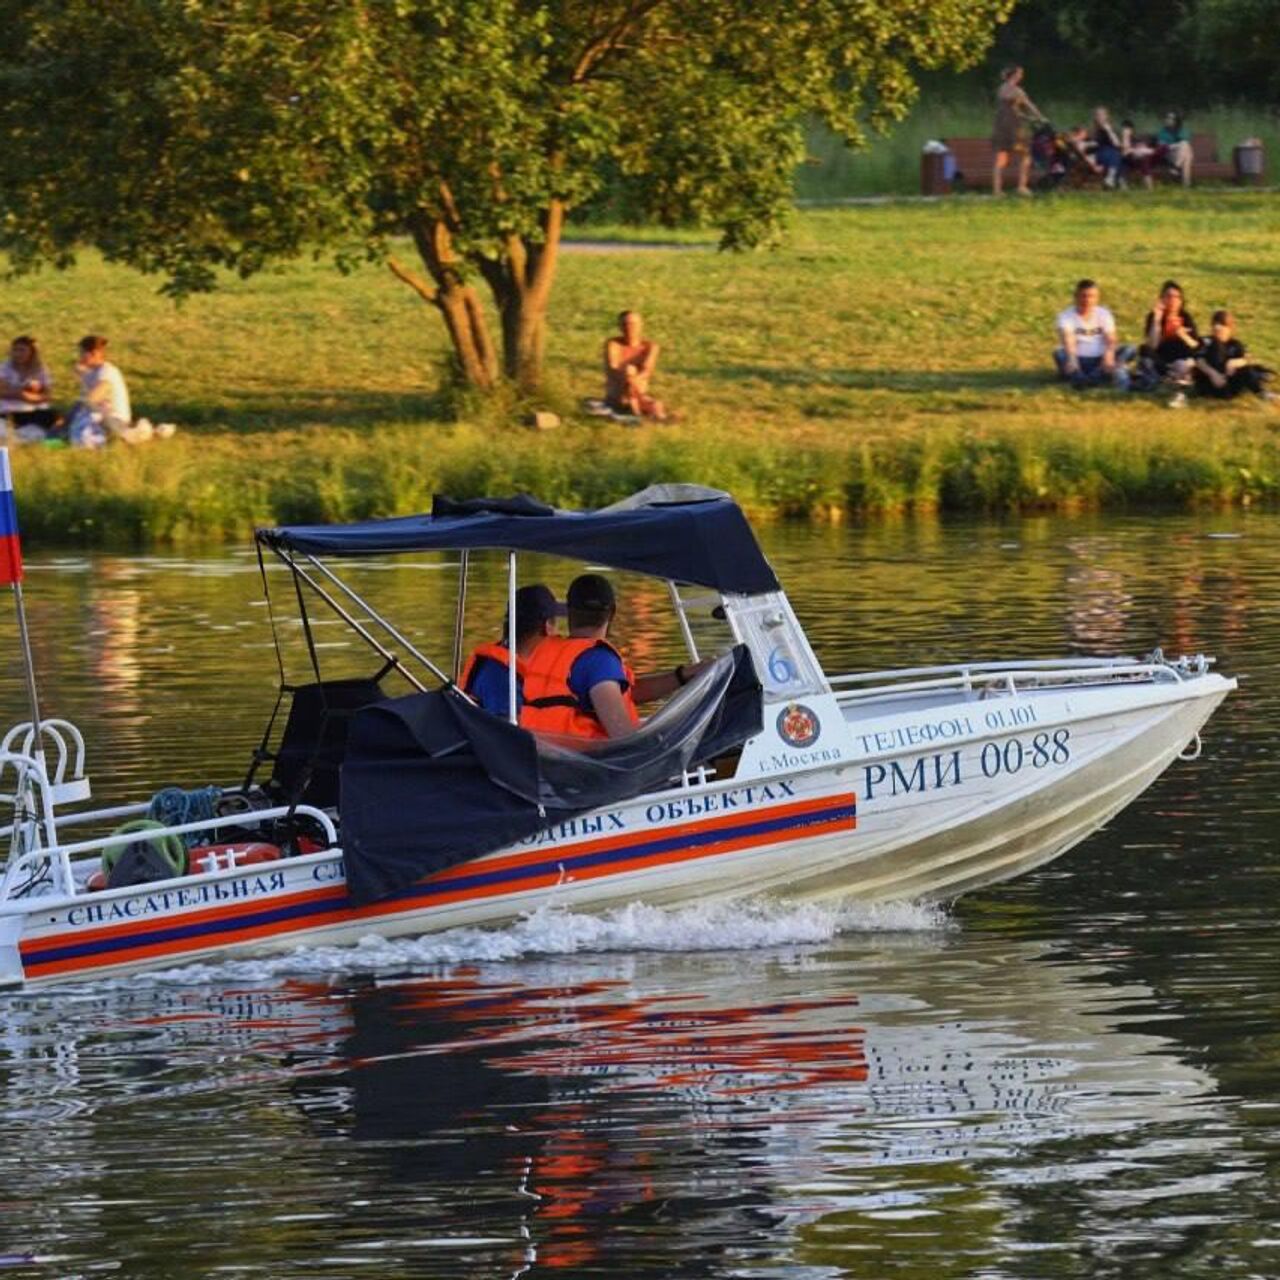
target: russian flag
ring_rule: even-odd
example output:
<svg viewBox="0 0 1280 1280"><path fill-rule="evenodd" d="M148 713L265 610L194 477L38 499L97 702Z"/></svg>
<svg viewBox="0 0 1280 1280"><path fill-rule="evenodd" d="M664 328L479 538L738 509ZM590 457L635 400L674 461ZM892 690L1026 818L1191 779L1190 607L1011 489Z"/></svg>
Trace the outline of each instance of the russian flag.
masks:
<svg viewBox="0 0 1280 1280"><path fill-rule="evenodd" d="M0 446L0 585L12 585L22 581L23 572L17 516L8 449Z"/></svg>

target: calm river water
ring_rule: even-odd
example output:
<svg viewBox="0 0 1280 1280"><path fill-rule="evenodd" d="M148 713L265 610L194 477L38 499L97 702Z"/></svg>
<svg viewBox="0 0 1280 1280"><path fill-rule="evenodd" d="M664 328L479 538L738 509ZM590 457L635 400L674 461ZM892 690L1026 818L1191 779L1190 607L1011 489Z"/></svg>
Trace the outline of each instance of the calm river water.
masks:
<svg viewBox="0 0 1280 1280"><path fill-rule="evenodd" d="M1210 651L1242 685L1209 725L1201 760L1179 765L1107 830L1049 869L939 911L743 908L665 913L635 909L601 921L549 913L501 934L468 933L200 969L0 1001L0 1268L25 1276L587 1277L1274 1277L1280 1274L1280 948L1277 932L1280 671L1280 517L1236 514L1195 518L1041 520L1002 524L907 523L868 530L766 529L764 543L829 669L1081 653ZM240 776L271 705L275 668L256 564L246 553L204 557L34 556L26 588L47 709L84 727L99 798ZM356 569L352 579L439 653L448 643L453 579L422 561ZM641 669L676 654L660 590L626 583L627 641ZM338 672L372 669L340 626L320 627L320 657ZM500 612L501 573L483 566L469 616L474 640ZM0 687L6 724L24 713L11 637ZM545 578L563 590L566 568L548 562Z"/></svg>

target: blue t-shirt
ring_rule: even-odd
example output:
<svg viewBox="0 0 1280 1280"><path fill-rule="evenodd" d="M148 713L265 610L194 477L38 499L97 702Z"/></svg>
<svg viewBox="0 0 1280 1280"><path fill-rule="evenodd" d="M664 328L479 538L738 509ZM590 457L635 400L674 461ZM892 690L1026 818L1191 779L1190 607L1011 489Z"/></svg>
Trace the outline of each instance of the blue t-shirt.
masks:
<svg viewBox="0 0 1280 1280"><path fill-rule="evenodd" d="M470 683L470 694L482 708L499 717L509 718L509 671L506 665L488 657L481 657L477 661ZM517 713L523 702L522 682L517 675Z"/></svg>
<svg viewBox="0 0 1280 1280"><path fill-rule="evenodd" d="M601 645L585 651L573 662L568 678L568 685L584 710L591 710L590 690L600 683L613 680L625 691L628 684L621 659L612 650Z"/></svg>

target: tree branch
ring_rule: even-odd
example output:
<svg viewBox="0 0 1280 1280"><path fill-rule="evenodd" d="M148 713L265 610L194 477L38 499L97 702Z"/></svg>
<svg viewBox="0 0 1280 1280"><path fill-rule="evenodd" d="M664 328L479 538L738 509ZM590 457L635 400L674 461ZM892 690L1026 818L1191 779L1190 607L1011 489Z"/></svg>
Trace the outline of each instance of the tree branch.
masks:
<svg viewBox="0 0 1280 1280"><path fill-rule="evenodd" d="M565 215L564 202L554 197L548 204L543 221L544 238L541 244L530 251L529 292L541 303L549 296L557 262Z"/></svg>
<svg viewBox="0 0 1280 1280"><path fill-rule="evenodd" d="M389 257L387 261L388 267L395 276L415 290L428 304L439 306L439 291L416 273L407 268L394 257Z"/></svg>
<svg viewBox="0 0 1280 1280"><path fill-rule="evenodd" d="M589 41L579 58L570 77L570 84L578 84L587 79L596 64L615 49L630 34L634 27L667 0L640 0L628 7L609 29Z"/></svg>

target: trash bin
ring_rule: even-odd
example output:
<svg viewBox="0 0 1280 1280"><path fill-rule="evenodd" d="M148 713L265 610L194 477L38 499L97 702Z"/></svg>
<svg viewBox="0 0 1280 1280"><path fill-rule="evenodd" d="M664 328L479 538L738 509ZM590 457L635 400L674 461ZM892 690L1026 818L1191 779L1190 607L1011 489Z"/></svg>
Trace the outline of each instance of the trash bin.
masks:
<svg viewBox="0 0 1280 1280"><path fill-rule="evenodd" d="M951 180L954 175L954 162L950 151L941 144L931 143L926 145L921 155L921 194L927 196L938 196L947 194L950 190Z"/></svg>
<svg viewBox="0 0 1280 1280"><path fill-rule="evenodd" d="M1249 138L1235 146L1233 153L1234 166L1236 179L1239 183L1247 185L1260 185L1264 174L1264 149L1260 139Z"/></svg>

